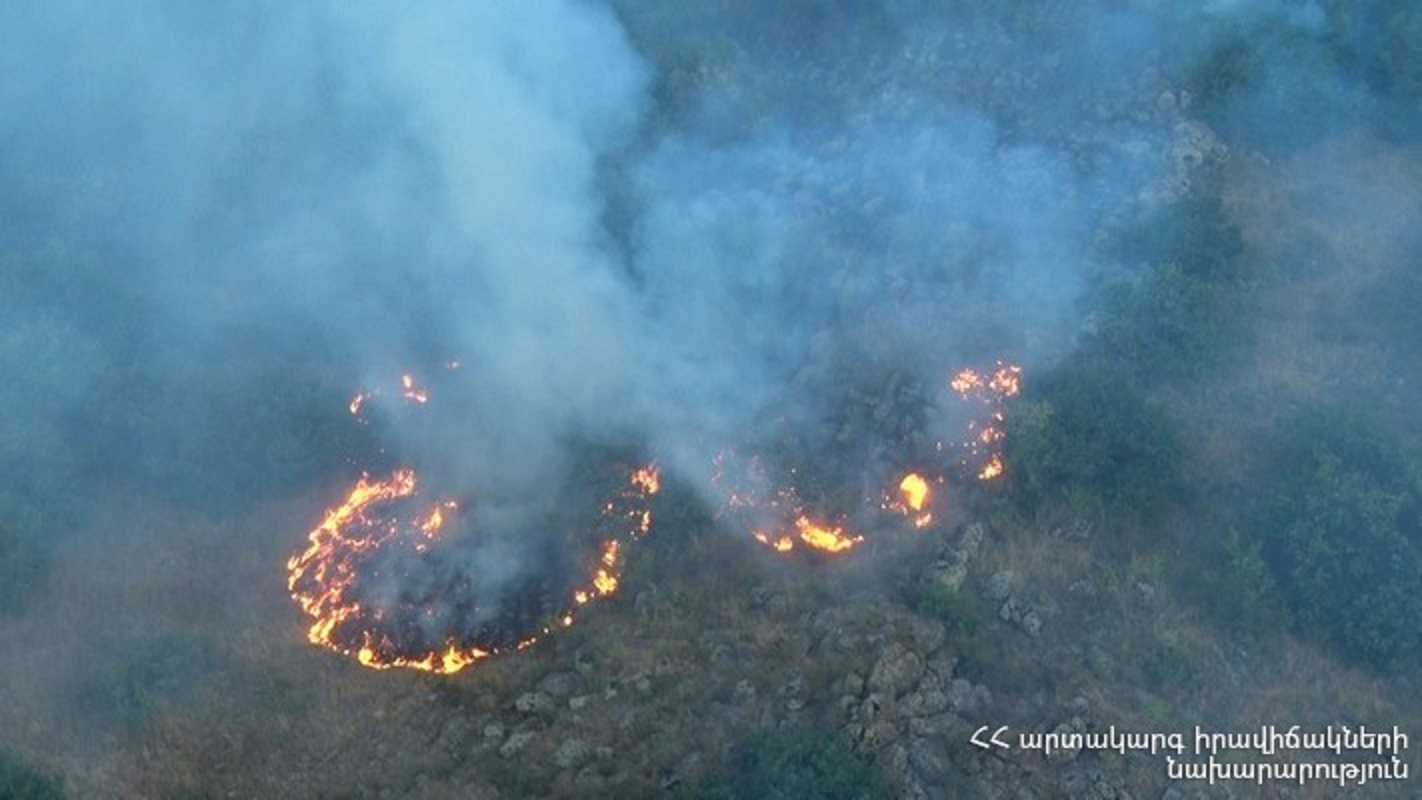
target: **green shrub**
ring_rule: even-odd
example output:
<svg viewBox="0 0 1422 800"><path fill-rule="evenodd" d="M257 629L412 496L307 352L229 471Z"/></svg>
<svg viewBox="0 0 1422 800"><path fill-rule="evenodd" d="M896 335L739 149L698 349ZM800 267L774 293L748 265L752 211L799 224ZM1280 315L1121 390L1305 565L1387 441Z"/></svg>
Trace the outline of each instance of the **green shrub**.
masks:
<svg viewBox="0 0 1422 800"><path fill-rule="evenodd" d="M1179 583L1185 595L1193 599L1216 620L1227 626L1252 632L1260 632L1283 625L1287 617L1274 575L1263 555L1263 544L1258 537L1248 535L1232 525L1225 525L1223 535L1200 539L1192 558L1182 565ZM1199 530L1218 529L1214 524L1203 523Z"/></svg>
<svg viewBox="0 0 1422 800"><path fill-rule="evenodd" d="M1027 508L1067 500L1084 507L1101 507L1115 514L1151 519L1180 489L1178 466L1180 447L1174 426L1121 371L1100 363L1072 364L1055 370L1035 384L1034 399L1019 402L1007 412L1005 452L1011 489Z"/></svg>
<svg viewBox="0 0 1422 800"><path fill-rule="evenodd" d="M1143 669L1147 685L1157 690L1190 690L1198 687L1200 680L1200 670L1188 653L1182 648L1169 642L1162 641L1155 644L1145 655Z"/></svg>
<svg viewBox="0 0 1422 800"><path fill-rule="evenodd" d="M43 773L24 763L12 754L0 750L0 800L63 800L64 796L62 784L59 778Z"/></svg>
<svg viewBox="0 0 1422 800"><path fill-rule="evenodd" d="M690 792L686 796L708 800L870 800L889 797L882 775L870 761L850 750L832 735L814 730L798 729L757 734L738 746L720 775Z"/></svg>
<svg viewBox="0 0 1422 800"><path fill-rule="evenodd" d="M1260 521L1265 541L1264 554L1302 631L1330 642L1346 657L1381 669L1414 660L1422 651L1422 508L1422 472L1416 459L1359 413L1348 409L1311 410L1285 426L1272 462L1273 471L1260 482L1270 489Z"/></svg>
<svg viewBox="0 0 1422 800"><path fill-rule="evenodd" d="M917 613L944 623L951 638L960 642L971 639L978 631L985 618L990 612L982 607L979 594L963 591L952 591L949 587L930 579L921 579L901 581L900 585L906 587L902 594L905 604Z"/></svg>

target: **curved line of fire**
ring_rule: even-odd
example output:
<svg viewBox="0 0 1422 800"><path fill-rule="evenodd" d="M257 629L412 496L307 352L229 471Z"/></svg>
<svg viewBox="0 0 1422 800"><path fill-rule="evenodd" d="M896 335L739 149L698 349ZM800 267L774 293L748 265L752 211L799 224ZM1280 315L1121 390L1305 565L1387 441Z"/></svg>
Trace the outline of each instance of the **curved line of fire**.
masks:
<svg viewBox="0 0 1422 800"><path fill-rule="evenodd" d="M447 521L461 511L455 500L439 500L404 524L397 518L376 516L378 507L415 498L418 480L414 470L402 467L383 480L362 475L339 506L333 507L307 536L307 547L287 561L288 593L311 620L306 639L375 670L406 668L447 675L504 652L524 650L563 628L571 627L582 608L613 595L619 588L626 544L649 534L652 524L651 500L661 489L661 474L655 463L631 471L622 490L600 508L603 519L618 520L621 527L600 542L596 562L589 565L585 580L569 592L562 609L511 646L475 646L449 636L440 648L424 647L408 653L381 631L382 610L365 607L354 595L365 557L400 542L422 555L445 533ZM757 517L749 526L751 538L773 551L786 554L799 548L831 556L849 552L865 540L842 523L818 518L805 508L792 487L782 487L765 496L723 487L726 498L723 511ZM988 482L1004 473L1001 454L1003 402L1019 393L1021 368L1000 363L987 375L964 369L949 381L948 388L964 399L986 403L992 419L960 446L966 454L981 460L975 477ZM880 500L880 509L905 517L914 529L928 529L934 522L935 484L945 483L942 474L932 479L919 472L908 472ZM408 373L400 378L399 393L406 403L425 405L430 395ZM349 404L349 412L360 420L365 403L380 392L363 390ZM725 452L717 457L715 481L719 487L726 471ZM452 361L445 368L457 369L460 363Z"/></svg>

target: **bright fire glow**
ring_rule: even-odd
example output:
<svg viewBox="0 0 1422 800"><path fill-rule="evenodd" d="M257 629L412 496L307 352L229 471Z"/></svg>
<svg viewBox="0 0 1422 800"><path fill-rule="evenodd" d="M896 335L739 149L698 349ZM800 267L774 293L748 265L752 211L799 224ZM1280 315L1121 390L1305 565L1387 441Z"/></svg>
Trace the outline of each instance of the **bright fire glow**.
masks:
<svg viewBox="0 0 1422 800"><path fill-rule="evenodd" d="M501 651L496 648L479 647L448 640L441 648L407 653L394 643L381 625L383 611L365 608L353 598L369 556L383 548L408 544L420 558L460 508L453 500L442 501L402 523L386 505L410 501L416 496L417 482L415 471L404 467L382 481L362 475L341 504L329 510L315 529L308 533L306 549L287 560L288 592L311 621L307 634L308 642L351 657L370 669L408 668L439 674L452 674ZM608 516L632 522L604 541L586 585L572 591L572 607L559 612L538 633L520 640L512 650L520 652L553 632L555 625L565 628L574 624L574 609L615 593L619 586L621 536L641 535L650 525L650 512L644 505L660 486L656 467L645 467L634 472L615 501L607 505Z"/></svg>
<svg viewBox="0 0 1422 800"><path fill-rule="evenodd" d="M994 454L980 472L978 476L980 480L991 480L1003 474L1004 468L1000 455Z"/></svg>
<svg viewBox="0 0 1422 800"><path fill-rule="evenodd" d="M851 549L864 540L861 536L850 536L845 534L841 528L813 522L804 516L800 516L796 521L795 525L801 539L810 547L827 552L836 553L843 552Z"/></svg>
<svg viewBox="0 0 1422 800"><path fill-rule="evenodd" d="M916 473L910 473L900 483L899 490L908 508L914 511L922 511L929 498L930 490L928 482L921 476Z"/></svg>
<svg viewBox="0 0 1422 800"><path fill-rule="evenodd" d="M409 374L404 374L401 379L402 395L408 401L423 405L427 403L429 398L427 391L416 386L413 376Z"/></svg>

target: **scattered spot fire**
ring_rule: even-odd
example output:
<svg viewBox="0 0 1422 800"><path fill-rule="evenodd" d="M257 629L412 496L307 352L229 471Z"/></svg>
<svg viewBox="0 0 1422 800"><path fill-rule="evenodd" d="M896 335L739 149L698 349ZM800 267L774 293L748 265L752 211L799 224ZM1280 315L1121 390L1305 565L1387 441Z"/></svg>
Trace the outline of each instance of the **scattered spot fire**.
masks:
<svg viewBox="0 0 1422 800"><path fill-rule="evenodd" d="M398 395L405 403L413 405L424 405L429 402L430 396L428 388L420 384L413 373L405 373L400 376L398 387L394 387ZM363 411L369 402L383 396L382 389L360 390L347 405L351 415L364 423ZM453 371L461 368L461 362L457 360L449 360L443 365L446 370Z"/></svg>
<svg viewBox="0 0 1422 800"><path fill-rule="evenodd" d="M727 450L716 457L713 480L726 494L726 503L720 514L732 516L739 523L747 526L755 540L778 552L790 552L801 546L810 551L833 555L850 551L864 540L862 536L847 532L843 524L816 517L807 511L793 486L772 488L763 465L758 458L741 459Z"/></svg>
<svg viewBox="0 0 1422 800"><path fill-rule="evenodd" d="M1006 401L1020 393L1022 370L1020 366L998 362L991 373L984 374L971 369L964 369L949 379L949 389L964 399L984 404L988 412L988 420L980 425L977 421L969 423L970 438L960 444L964 455L960 461L963 466L972 466L979 480L987 481L1002 476L1005 468L1000 446L1004 436L1001 425L1005 418L1003 408Z"/></svg>
<svg viewBox="0 0 1422 800"><path fill-rule="evenodd" d="M363 475L340 505L330 510L308 537L307 549L287 561L289 593L311 620L307 639L377 670L401 667L443 674L455 673L473 663L502 652L523 650L560 628L571 626L581 607L617 592L625 540L644 535L651 522L648 502L661 486L656 466L635 470L625 486L607 506L591 540L599 543L590 557L580 559L564 551L550 568L488 586L467 569L470 541L480 534L466 525L459 535L449 532L464 511L462 504L446 499L421 504L415 471L401 468L383 481Z"/></svg>

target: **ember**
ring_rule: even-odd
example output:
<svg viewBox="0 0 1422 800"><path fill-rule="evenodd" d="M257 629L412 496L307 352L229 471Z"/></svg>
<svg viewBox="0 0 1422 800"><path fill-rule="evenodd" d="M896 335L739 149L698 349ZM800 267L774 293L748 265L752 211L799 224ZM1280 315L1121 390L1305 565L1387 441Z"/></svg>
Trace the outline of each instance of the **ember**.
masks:
<svg viewBox="0 0 1422 800"><path fill-rule="evenodd" d="M1003 406L1005 401L1020 394L1022 367L998 362L991 374L985 376L971 369L964 369L949 380L949 389L965 400L975 400L985 404L989 410L989 421L980 427L977 422L970 423L970 428L977 432L961 445L965 453L962 463L967 467L970 457L978 462L974 472L979 480L988 481L1001 476L1005 470L1002 454L998 448L1004 437L1001 425L1005 417Z"/></svg>

